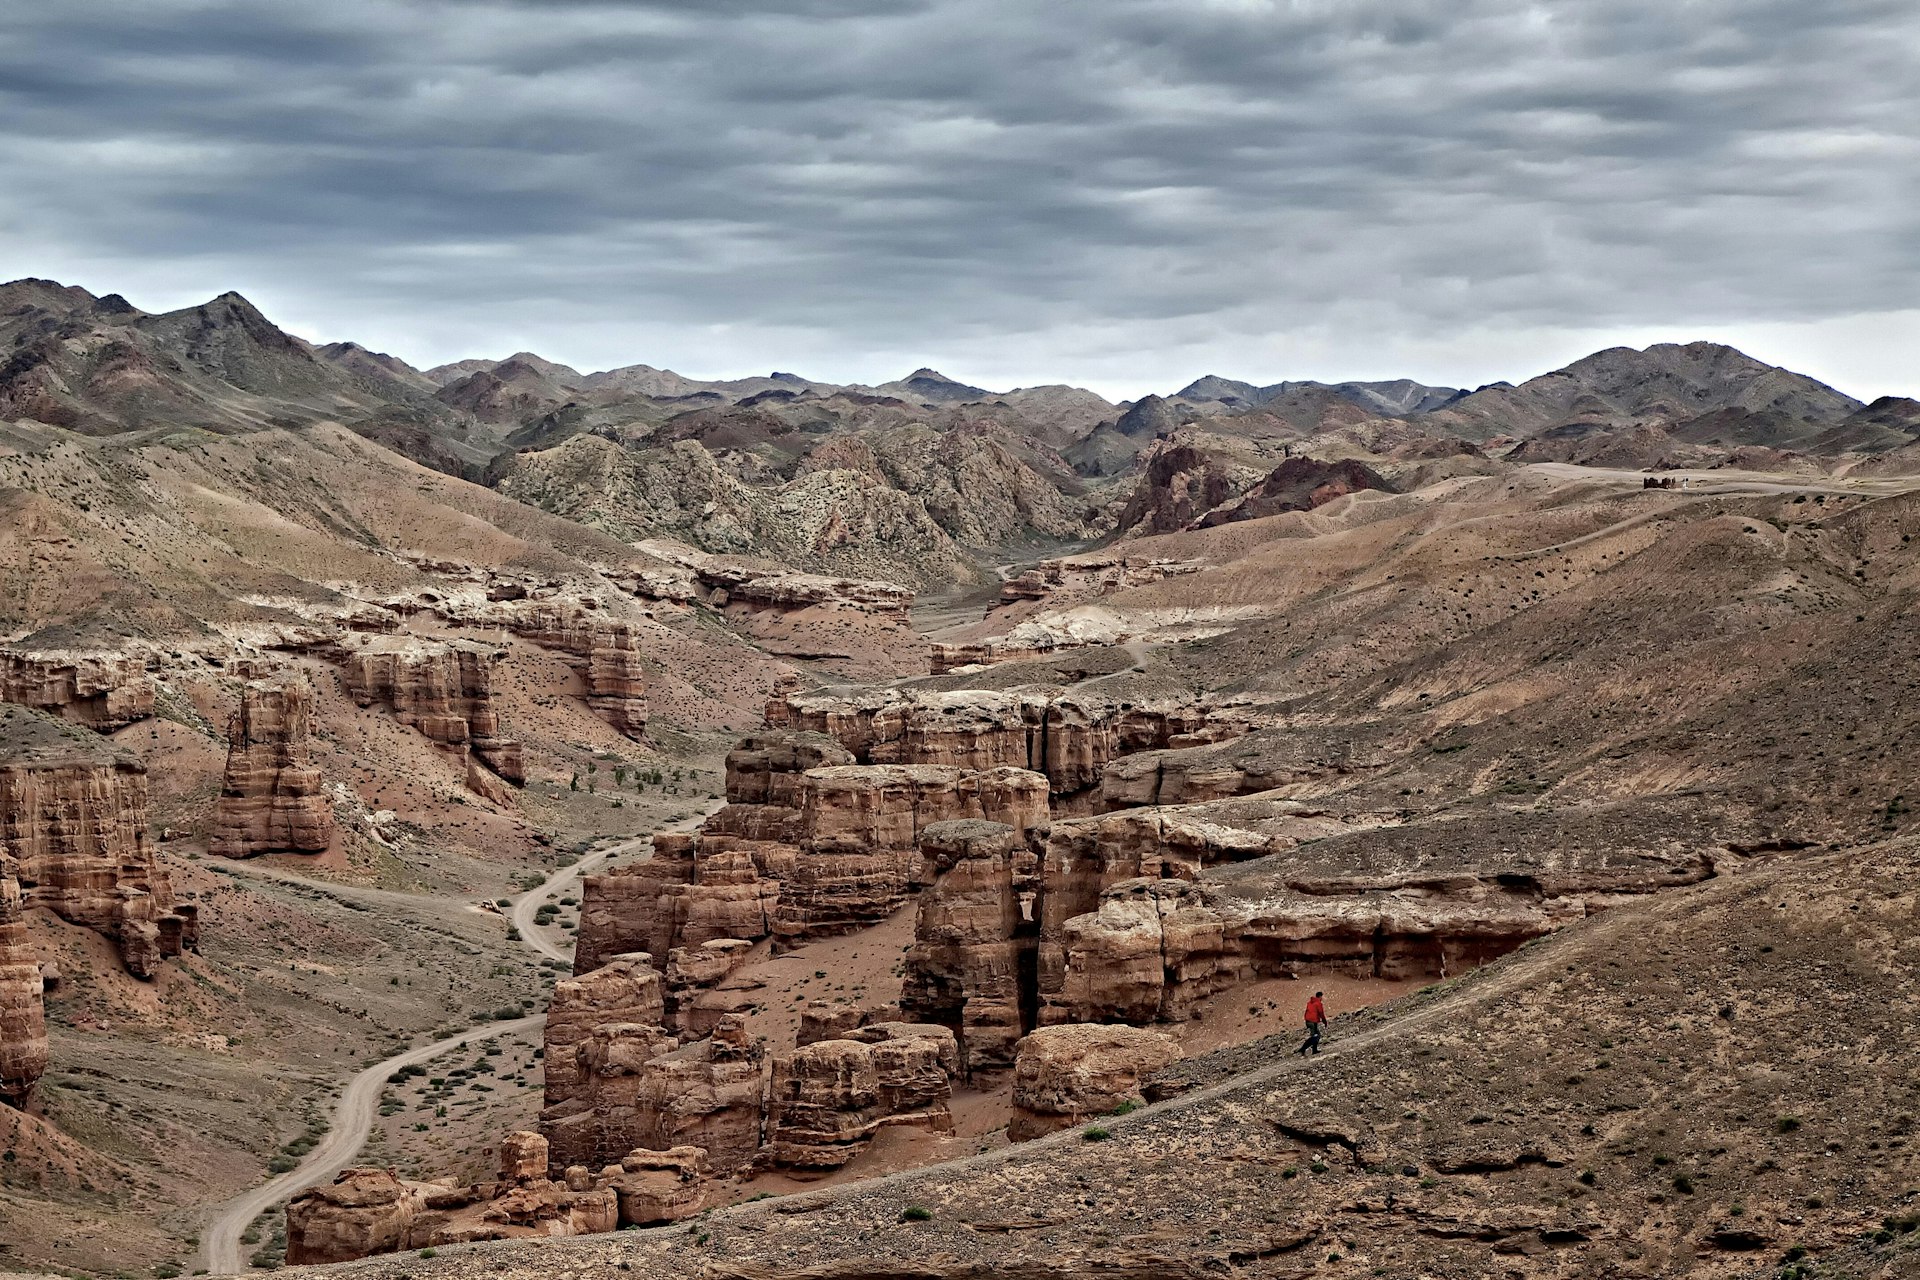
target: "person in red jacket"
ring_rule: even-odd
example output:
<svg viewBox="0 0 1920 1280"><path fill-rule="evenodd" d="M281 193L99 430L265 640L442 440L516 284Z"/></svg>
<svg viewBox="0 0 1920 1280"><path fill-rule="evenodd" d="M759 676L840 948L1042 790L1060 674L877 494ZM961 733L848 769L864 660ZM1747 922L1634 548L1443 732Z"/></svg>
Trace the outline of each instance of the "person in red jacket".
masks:
<svg viewBox="0 0 1920 1280"><path fill-rule="evenodd" d="M1297 1052L1304 1057L1308 1052L1318 1055L1322 1028L1328 1019L1323 1001L1323 992L1315 992L1306 1005L1305 1018L1307 1038Z"/></svg>

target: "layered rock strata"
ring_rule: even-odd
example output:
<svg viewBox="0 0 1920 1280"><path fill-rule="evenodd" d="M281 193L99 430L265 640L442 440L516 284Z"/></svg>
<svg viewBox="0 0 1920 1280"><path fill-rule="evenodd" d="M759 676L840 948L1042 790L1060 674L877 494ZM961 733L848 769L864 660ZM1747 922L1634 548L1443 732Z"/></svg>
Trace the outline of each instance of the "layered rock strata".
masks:
<svg viewBox="0 0 1920 1280"><path fill-rule="evenodd" d="M197 907L175 903L171 882L159 865L148 831L146 766L87 731L28 710L12 707L0 712L0 846L12 852L26 906L46 908L69 923L95 930L114 941L130 974L150 978L163 960L195 946L198 938Z"/></svg>
<svg viewBox="0 0 1920 1280"><path fill-rule="evenodd" d="M397 1251L472 1242L579 1235L675 1221L704 1207L705 1154L692 1147L663 1152L635 1152L596 1171L576 1165L550 1178L548 1141L534 1132L509 1133L500 1146L498 1175L492 1183L457 1185L451 1181L419 1182L400 1179L392 1169L361 1167L343 1170L330 1185L301 1191L287 1206L287 1262L297 1264L330 1263Z"/></svg>
<svg viewBox="0 0 1920 1280"><path fill-rule="evenodd" d="M776 1060L769 1089L766 1156L775 1167L822 1173L845 1166L886 1126L907 1125L948 1133L953 1126L950 1104L959 1051L947 1028L886 1022L856 1030L846 1038L817 1041Z"/></svg>
<svg viewBox="0 0 1920 1280"><path fill-rule="evenodd" d="M761 734L729 759L729 797L745 797L716 812L695 834L657 834L652 858L637 865L585 878L575 967L589 970L618 953L644 951L658 957L720 939L752 940L772 935L783 945L873 925L901 906L908 892L929 879L918 844L922 830L941 821L970 817L1004 821L1019 832L1046 823L1046 780L1028 771L1005 768L834 765L795 771L830 752L831 744L806 735L782 745L773 734Z"/></svg>
<svg viewBox="0 0 1920 1280"><path fill-rule="evenodd" d="M25 921L17 863L0 847L0 1102L23 1108L50 1059L44 1018L42 973Z"/></svg>
<svg viewBox="0 0 1920 1280"><path fill-rule="evenodd" d="M332 807L323 791L320 771L311 761L308 742L312 692L302 679L284 677L247 684L242 692L241 704L229 722L229 746L221 794L216 804L210 851L217 856L246 857L269 852L322 853L330 846L334 827Z"/></svg>
<svg viewBox="0 0 1920 1280"><path fill-rule="evenodd" d="M1628 898L1709 878L1734 841L1705 814L1661 806L1609 805L1583 811L1491 812L1466 820L1367 826L1304 842L1325 821L1297 802L1257 797L1173 811L1131 811L1055 825L1044 858L1038 971L1040 1023L1178 1021L1198 1002L1245 980L1328 973L1386 979L1443 978L1483 965L1531 940Z"/></svg>
<svg viewBox="0 0 1920 1280"><path fill-rule="evenodd" d="M587 706L616 729L632 738L642 735L648 718L647 685L638 635L632 622L606 615L592 597L570 601L554 599L520 601L463 616L463 620L504 627L545 647L567 654L582 678Z"/></svg>
<svg viewBox="0 0 1920 1280"><path fill-rule="evenodd" d="M549 1103L541 1114L541 1132L549 1138L554 1163L600 1167L636 1148L667 1150L679 1146L699 1146L719 1173L731 1172L751 1162L760 1149L765 1092L765 1050L748 1036L743 1019L723 1018L709 1038L681 1046L659 1025L612 1022L596 1025L573 1048L576 1063L567 1095ZM547 1061L551 1072L555 1051L549 1051Z"/></svg>
<svg viewBox="0 0 1920 1280"><path fill-rule="evenodd" d="M1073 1024L1041 1028L1020 1042L1013 1078L1013 1115L1007 1136L1018 1143L1100 1116L1110 1115L1127 1103L1140 1104L1142 1082L1153 1073L1166 1068L1183 1057L1178 1043L1164 1033L1128 1026Z"/></svg>
<svg viewBox="0 0 1920 1280"><path fill-rule="evenodd" d="M20 647L0 649L0 700L32 707L102 732L115 729L152 715L156 690L147 676L143 657L118 650L41 649Z"/></svg>
<svg viewBox="0 0 1920 1280"><path fill-rule="evenodd" d="M618 955L599 968L556 983L551 996L544 1031L545 1103L551 1106L570 1101L589 1085L582 1077L578 1048L601 1028L611 1026L659 1027L665 1014L661 978L647 954ZM651 1041L653 1052L675 1047L677 1041L663 1030Z"/></svg>
<svg viewBox="0 0 1920 1280"><path fill-rule="evenodd" d="M1035 1023L1034 979L1038 926L1028 915L1037 886L1033 858L1020 834L1004 824L975 820L935 823L922 833L920 850L937 877L920 897L914 942L906 958L900 1008L908 1019L953 1027L958 1033L961 1068L967 1074L1013 1066L1015 1044Z"/></svg>
<svg viewBox="0 0 1920 1280"><path fill-rule="evenodd" d="M413 727L468 766L468 786L495 801L511 799L511 793L483 775L476 762L499 779L517 786L525 782L522 744L501 735L500 719L493 700L492 681L498 654L492 647L466 642L438 642L407 638L379 638L348 654L342 671L346 690L359 706L386 705L400 722Z"/></svg>
<svg viewBox="0 0 1920 1280"><path fill-rule="evenodd" d="M822 734L837 740L862 764L937 765L968 768L1015 767L1045 774L1054 798L1075 796L1095 786L1110 761L1138 751L1191 746L1237 736L1247 731L1244 713L1185 699L1143 704L1104 702L1055 690L963 691L885 690L851 697L796 693L769 702L768 726Z"/></svg>

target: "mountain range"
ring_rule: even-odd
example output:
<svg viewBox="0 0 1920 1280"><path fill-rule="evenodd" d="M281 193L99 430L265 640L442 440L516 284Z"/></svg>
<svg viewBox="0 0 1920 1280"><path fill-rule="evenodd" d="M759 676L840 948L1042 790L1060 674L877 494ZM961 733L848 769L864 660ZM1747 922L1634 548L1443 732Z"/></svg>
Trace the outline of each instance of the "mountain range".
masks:
<svg viewBox="0 0 1920 1280"><path fill-rule="evenodd" d="M710 553L780 554L805 568L882 576L922 586L974 578L1018 548L1082 544L1119 534L1126 510L1187 510L1142 490L1172 475L1209 474L1207 493L1233 501L1289 456L1361 460L1393 484L1514 463L1553 462L1632 468L1727 465L1901 471L1920 464L1920 404L1890 397L1868 406L1816 380L1708 341L1605 350L1535 378L1468 390L1407 380L1252 384L1209 374L1170 394L1117 404L1083 388L1057 384L992 392L924 367L881 385L833 384L787 372L709 381L640 363L590 374L526 351L423 369L349 341L316 344L286 332L236 292L178 311L147 313L121 298L41 279L0 284L0 415L94 436L193 429L227 433L335 422L417 461L630 539L669 535ZM1192 452L1149 468L1173 436Z"/></svg>

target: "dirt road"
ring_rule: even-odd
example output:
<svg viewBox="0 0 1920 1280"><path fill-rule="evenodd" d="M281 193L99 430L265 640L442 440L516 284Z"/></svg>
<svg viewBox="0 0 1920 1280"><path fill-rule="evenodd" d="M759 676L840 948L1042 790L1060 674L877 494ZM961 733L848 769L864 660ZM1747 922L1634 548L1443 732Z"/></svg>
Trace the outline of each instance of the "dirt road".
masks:
<svg viewBox="0 0 1920 1280"><path fill-rule="evenodd" d="M368 1067L353 1078L337 1106L327 1135L294 1170L284 1173L224 1204L203 1232L199 1264L216 1275L237 1274L247 1269L240 1238L254 1218L301 1189L329 1180L356 1159L374 1121L380 1095L390 1075L401 1067L425 1062L458 1046L544 1025L545 1015L535 1015L514 1020L486 1024L402 1053Z"/></svg>
<svg viewBox="0 0 1920 1280"><path fill-rule="evenodd" d="M255 1217L301 1189L329 1180L353 1162L370 1133L382 1088L394 1070L427 1061L472 1041L544 1026L544 1013L510 1021L491 1023L403 1052L366 1068L352 1079L335 1110L327 1136L294 1168L218 1207L203 1233L198 1265L217 1275L237 1274L247 1269L240 1237ZM652 836L643 836L594 851L553 873L544 883L516 898L510 915L524 945L551 959L568 963L572 955L572 939L533 925L533 916L548 894L593 871L613 857L648 844ZM378 896L406 909L436 911L444 904L421 896L327 885L325 890L347 896ZM673 825L670 830L686 830L698 825L718 802L697 815ZM295 875L273 871L275 878L298 880Z"/></svg>

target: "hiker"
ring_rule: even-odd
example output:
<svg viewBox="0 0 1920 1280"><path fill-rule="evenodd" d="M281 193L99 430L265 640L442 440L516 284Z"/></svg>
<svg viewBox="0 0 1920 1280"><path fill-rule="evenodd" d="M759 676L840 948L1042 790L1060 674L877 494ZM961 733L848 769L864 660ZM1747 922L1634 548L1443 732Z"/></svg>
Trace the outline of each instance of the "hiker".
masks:
<svg viewBox="0 0 1920 1280"><path fill-rule="evenodd" d="M1318 1055L1322 1029L1327 1020L1322 992L1315 992L1307 1004L1305 1011L1306 1039L1297 1052L1304 1057L1309 1051Z"/></svg>

